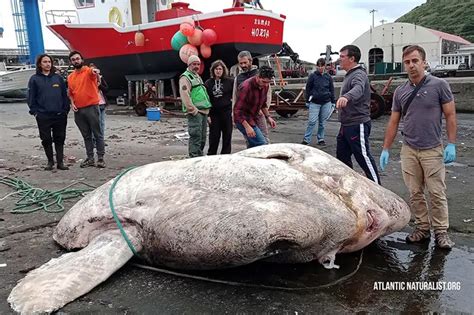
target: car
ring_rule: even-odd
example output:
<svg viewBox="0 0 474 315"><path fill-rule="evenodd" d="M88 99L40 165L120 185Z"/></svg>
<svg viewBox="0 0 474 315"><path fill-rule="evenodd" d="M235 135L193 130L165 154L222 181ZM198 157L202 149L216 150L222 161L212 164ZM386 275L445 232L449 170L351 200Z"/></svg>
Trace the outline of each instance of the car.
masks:
<svg viewBox="0 0 474 315"><path fill-rule="evenodd" d="M460 65L459 63L458 70L468 70L469 68L466 63L461 63Z"/></svg>

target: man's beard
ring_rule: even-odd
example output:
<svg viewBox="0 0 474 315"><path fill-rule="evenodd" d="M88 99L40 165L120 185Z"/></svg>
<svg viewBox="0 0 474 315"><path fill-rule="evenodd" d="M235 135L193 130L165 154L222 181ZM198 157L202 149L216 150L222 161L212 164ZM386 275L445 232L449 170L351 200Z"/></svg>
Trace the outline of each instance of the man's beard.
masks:
<svg viewBox="0 0 474 315"><path fill-rule="evenodd" d="M83 63L79 63L81 64L73 64L73 67L76 69L81 69L83 67Z"/></svg>

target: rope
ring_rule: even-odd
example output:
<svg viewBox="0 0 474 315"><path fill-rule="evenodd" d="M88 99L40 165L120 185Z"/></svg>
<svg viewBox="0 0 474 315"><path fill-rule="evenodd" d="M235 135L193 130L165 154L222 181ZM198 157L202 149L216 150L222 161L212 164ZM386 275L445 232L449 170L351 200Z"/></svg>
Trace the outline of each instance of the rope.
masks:
<svg viewBox="0 0 474 315"><path fill-rule="evenodd" d="M295 288L291 287L286 287L265 285L246 283L239 282L214 279L206 277L187 274L149 266L136 263L131 264L139 268L153 271L171 275L185 278L204 281L214 283L216 283L233 286L247 287L268 289L286 291L300 291L321 289L330 287L340 283L347 280L356 274L360 268L363 260L363 251L361 249L358 263L355 269L350 273L332 282L325 284L316 286L308 287Z"/></svg>
<svg viewBox="0 0 474 315"><path fill-rule="evenodd" d="M91 191L94 187L82 181L76 181L65 187L59 190L54 191L44 190L40 188L34 187L26 182L18 178L13 178L6 176L0 179L0 183L9 186L17 191L8 194L0 199L2 201L7 198L14 195L19 195L19 200L15 203L15 207L9 212L14 213L32 213L41 210L50 213L56 213L64 211L63 201L69 199L80 197L83 197L85 192ZM77 184L82 184L87 186L90 188L76 189L68 189Z"/></svg>
<svg viewBox="0 0 474 315"><path fill-rule="evenodd" d="M114 180L110 188L109 193L109 203L113 217L119 229L127 244L133 253L134 255L138 257L138 254L136 250L123 228L123 226L120 221L116 213L115 208L113 202L113 192L117 183L126 173L135 168L135 166L133 166L126 169L119 174Z"/></svg>

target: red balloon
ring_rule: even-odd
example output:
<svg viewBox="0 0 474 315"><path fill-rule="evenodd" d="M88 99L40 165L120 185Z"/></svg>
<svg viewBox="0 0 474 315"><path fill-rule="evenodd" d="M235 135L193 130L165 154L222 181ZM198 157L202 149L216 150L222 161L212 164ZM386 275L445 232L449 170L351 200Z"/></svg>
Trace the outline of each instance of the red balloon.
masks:
<svg viewBox="0 0 474 315"><path fill-rule="evenodd" d="M217 40L217 35L215 31L211 29L205 29L202 34L202 41L205 45L210 46L214 44Z"/></svg>
<svg viewBox="0 0 474 315"><path fill-rule="evenodd" d="M202 43L202 31L199 29L195 29L193 34L192 36L188 36L188 42L196 47L201 45Z"/></svg>
<svg viewBox="0 0 474 315"><path fill-rule="evenodd" d="M200 47L200 51L203 58L209 58L211 56L212 52L211 47L206 45L203 42Z"/></svg>
<svg viewBox="0 0 474 315"><path fill-rule="evenodd" d="M191 55L198 55L198 51L197 48L190 44L185 44L180 48L179 53L180 58L183 62L187 64L188 60Z"/></svg>
<svg viewBox="0 0 474 315"><path fill-rule="evenodd" d="M185 22L180 25L180 30L183 35L187 36L191 36L193 35L195 30L193 25L190 24L186 22Z"/></svg>

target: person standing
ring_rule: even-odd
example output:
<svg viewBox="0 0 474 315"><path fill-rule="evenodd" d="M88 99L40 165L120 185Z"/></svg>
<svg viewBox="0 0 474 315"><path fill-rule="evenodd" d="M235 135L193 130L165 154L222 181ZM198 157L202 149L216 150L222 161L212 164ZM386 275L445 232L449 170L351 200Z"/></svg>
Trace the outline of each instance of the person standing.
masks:
<svg viewBox="0 0 474 315"><path fill-rule="evenodd" d="M183 107L182 106L183 112L187 113L188 123L189 142L188 149L189 157L194 157L203 156L203 151L205 146L207 134L207 118L211 104L206 88L198 72L201 66L201 62L198 56L191 55L188 60L188 69L180 76L179 83L179 89Z"/></svg>
<svg viewBox="0 0 474 315"><path fill-rule="evenodd" d="M233 84L233 80L228 77L228 69L222 60L215 60L210 67L210 72L211 78L206 81L205 83L212 107L211 107L208 120L210 129L209 136L209 144L208 155L216 155L222 133L222 143L221 154L231 154L231 145L233 125L232 120L232 106Z"/></svg>
<svg viewBox="0 0 474 315"><path fill-rule="evenodd" d="M79 129L84 140L87 158L79 165L83 168L85 167L96 166L94 158L94 144L92 138L92 134L97 142L96 150L98 158L97 163L97 168L105 168L106 166L104 159L105 152L103 135L100 128L99 107L99 97L98 84L100 71L96 68L92 68L84 65L84 61L80 52L76 51L72 51L69 55L69 59L75 70L68 76L68 90L71 103L71 107L74 112L74 116L75 122Z"/></svg>
<svg viewBox="0 0 474 315"><path fill-rule="evenodd" d="M410 194L410 206L415 219L416 228L406 239L408 243L427 241L430 237L430 222L434 231L437 248L450 249L455 245L448 236L449 221L445 179L445 163L453 162L456 157L455 145L457 125L454 98L449 85L446 81L431 75L425 75L426 59L426 52L421 46L413 45L404 49L402 57L405 70L408 74L408 81L398 87L394 93L391 117L387 125L380 162L380 166L383 172L389 161L389 150L396 136L400 120L403 118L403 143L400 155L403 178ZM443 152L442 135L442 117L443 113L445 117L448 143ZM430 198L431 211L428 210L427 201L425 197L425 187L429 194Z"/></svg>
<svg viewBox="0 0 474 315"><path fill-rule="evenodd" d="M329 119L335 105L335 101L334 86L332 77L325 71L326 63L324 57L317 60L316 67L318 68L309 77L306 86L306 100L308 101L309 111L308 123L302 144L309 145L311 142L313 130L318 122L317 141L318 145L325 145L324 134L325 123L327 119Z"/></svg>
<svg viewBox="0 0 474 315"><path fill-rule="evenodd" d="M104 146L106 146L105 141L105 117L106 115L105 110L108 105L108 101L106 97L106 94L108 90L108 85L103 75L99 74L98 88L99 96L99 111L100 129L102 133L104 140ZM93 142L95 147L97 148L97 140L92 133ZM89 63L89 67L94 68L92 69L97 68L93 63Z"/></svg>
<svg viewBox="0 0 474 315"><path fill-rule="evenodd" d="M37 123L41 140L48 162L44 170L52 170L54 166L53 149L52 145L54 141L56 155L57 169L64 170L70 169L64 165L64 144L66 135L67 117L70 107L65 81L60 75L56 74L56 68L54 67L52 57L47 54L42 54L37 57L36 64L36 73L29 80L27 102L30 114L35 116Z"/></svg>
<svg viewBox="0 0 474 315"><path fill-rule="evenodd" d="M242 83L246 80L250 78L255 76L258 72L258 67L252 64L252 57L250 51L241 51L238 55L238 61L240 72L235 76L234 83L232 101L233 107L235 106L240 89ZM268 128L266 123L266 119L261 110L256 119L256 124L262 133L265 139L267 144L270 143ZM271 88L269 88L267 93L266 104L266 108L269 109L271 101L272 93Z"/></svg>
<svg viewBox="0 0 474 315"><path fill-rule="evenodd" d="M358 64L361 56L360 50L357 46L351 45L347 45L340 49L340 62L341 68L347 71L343 83L341 90L341 94L336 103L336 108L340 111L339 116L341 124L337 139L336 157L348 166L353 168L352 159L352 154L365 173L368 178L379 184L380 184L380 179L375 162L370 152L369 139L371 129L370 106L370 89L368 77L366 71Z"/></svg>
<svg viewBox="0 0 474 315"><path fill-rule="evenodd" d="M270 115L266 103L269 86L274 74L273 70L267 66L262 66L258 71L256 76L251 77L242 83L238 94L237 101L233 110L233 117L235 125L243 135L247 142L249 148L266 144L268 143L256 122L261 111L272 128L276 128L276 123Z"/></svg>

